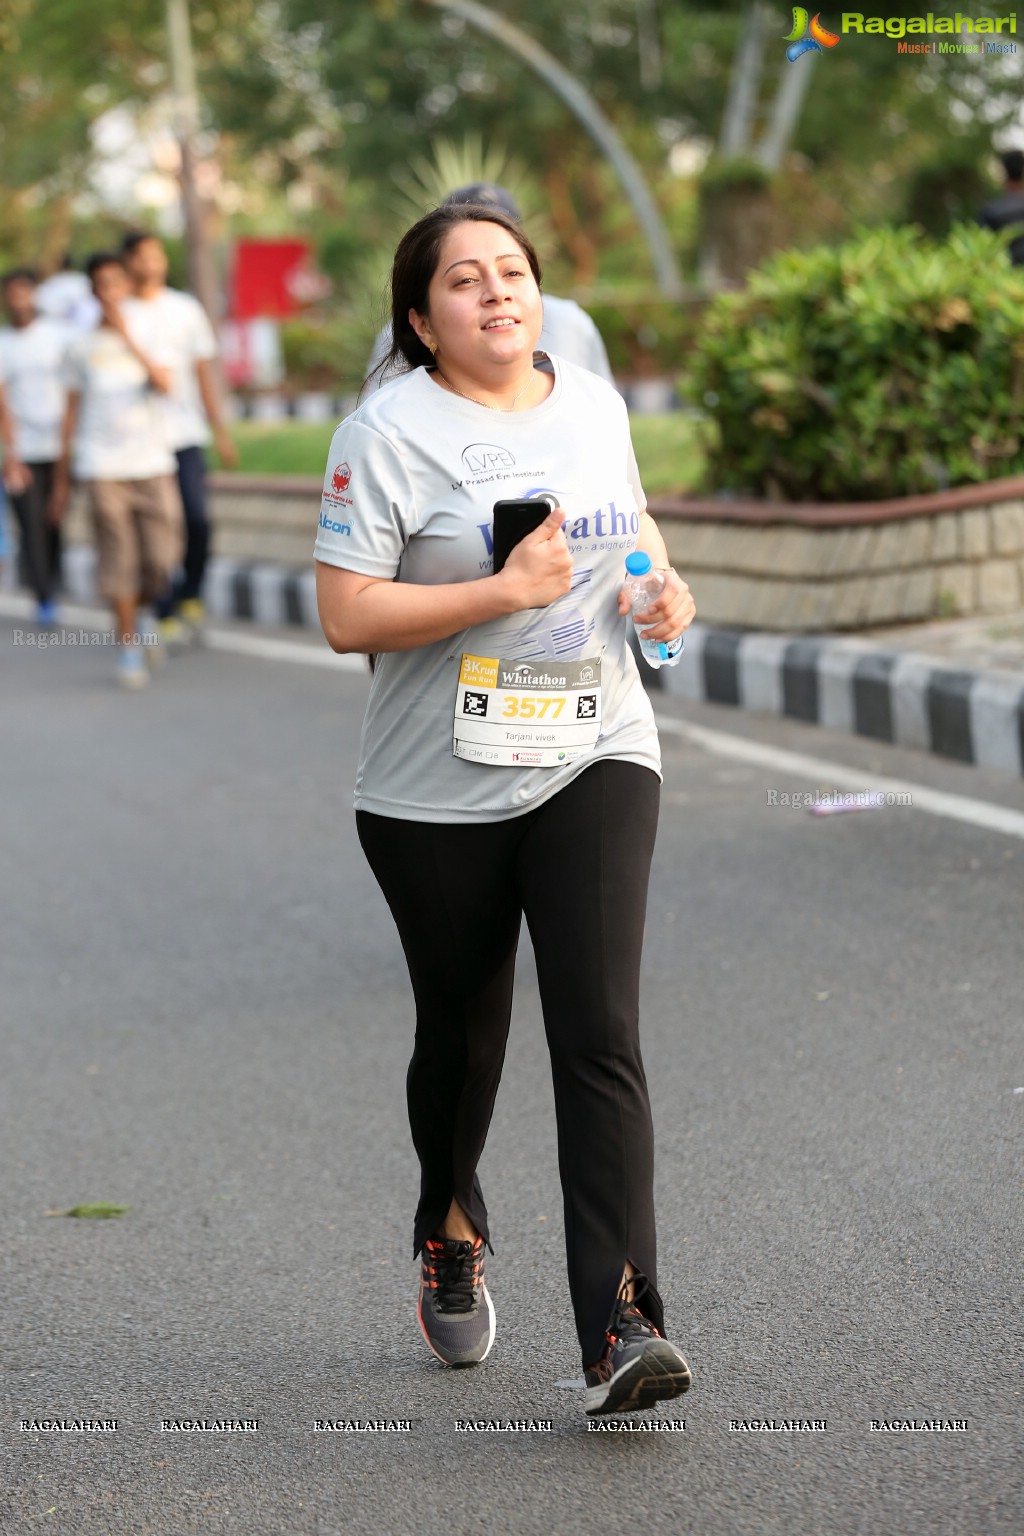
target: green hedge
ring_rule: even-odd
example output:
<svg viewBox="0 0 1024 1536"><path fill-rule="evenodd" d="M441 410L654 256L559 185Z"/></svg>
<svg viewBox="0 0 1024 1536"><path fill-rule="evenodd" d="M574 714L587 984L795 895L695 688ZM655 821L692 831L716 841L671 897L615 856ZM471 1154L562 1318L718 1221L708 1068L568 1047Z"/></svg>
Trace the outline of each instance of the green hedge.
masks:
<svg viewBox="0 0 1024 1536"><path fill-rule="evenodd" d="M744 292L721 295L707 308L690 360L684 392L709 413L715 427L708 448L707 488L789 500L881 500L1024 472L1021 413L1024 402L1024 270L1010 267L1004 236L961 224L940 244L911 229L871 231L836 247L784 252L752 275Z"/></svg>

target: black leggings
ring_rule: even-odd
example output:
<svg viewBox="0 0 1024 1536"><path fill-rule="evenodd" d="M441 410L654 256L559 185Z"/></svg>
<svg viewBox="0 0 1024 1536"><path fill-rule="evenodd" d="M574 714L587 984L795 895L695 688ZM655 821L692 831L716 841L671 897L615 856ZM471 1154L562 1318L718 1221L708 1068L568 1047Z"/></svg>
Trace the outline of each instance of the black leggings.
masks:
<svg viewBox="0 0 1024 1536"><path fill-rule="evenodd" d="M490 1244L487 1212L476 1171L493 1110L510 1024L515 956L524 912L534 947L554 1089L570 1290L585 1367L601 1356L607 1323L627 1259L651 1281L638 1306L664 1332L657 1282L651 1113L638 1036L639 975L649 874L658 818L659 780L650 769L608 758L589 767L537 809L506 820L476 824L421 823L356 812L359 840L395 919L408 962L417 1008L415 1046L406 1081L412 1134L421 1165L421 1192L414 1225L414 1254L442 1223L454 1198Z"/></svg>
<svg viewBox="0 0 1024 1536"><path fill-rule="evenodd" d="M21 539L19 568L21 580L31 588L40 603L52 601L60 587L62 542L60 525L49 521L48 508L53 489L55 465L51 462L37 462L29 465L32 480L24 492L11 496L11 503L19 525Z"/></svg>

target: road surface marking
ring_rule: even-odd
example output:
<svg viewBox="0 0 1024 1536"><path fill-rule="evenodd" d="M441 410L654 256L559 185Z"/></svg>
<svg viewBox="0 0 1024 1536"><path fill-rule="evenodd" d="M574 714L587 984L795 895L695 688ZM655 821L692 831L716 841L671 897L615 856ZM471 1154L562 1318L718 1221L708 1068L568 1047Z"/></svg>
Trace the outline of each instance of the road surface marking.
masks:
<svg viewBox="0 0 1024 1536"><path fill-rule="evenodd" d="M265 659L297 663L343 671L360 672L369 677L365 656L356 654L338 654L331 651L324 640L303 642L258 635L248 635L208 626L204 633L204 648ZM110 630L111 620L105 612L92 607L61 602L59 628L79 628L100 632ZM0 597L0 616L26 620L34 626L35 602L21 594L3 593Z"/></svg>
<svg viewBox="0 0 1024 1536"><path fill-rule="evenodd" d="M658 715L655 720L661 733L680 738L715 755L812 779L838 783L847 788L911 794L914 807L927 813L1024 840L1024 813L958 794L937 791L915 782L882 776L833 761L756 742L740 736ZM368 675L364 656L335 653L326 646L209 628L204 639L207 648L228 653ZM100 630L110 627L107 616L95 609L62 604L64 623ZM35 605L19 595L0 594L0 615L29 618Z"/></svg>
<svg viewBox="0 0 1024 1536"><path fill-rule="evenodd" d="M267 637L242 635L223 630L209 629L205 636L205 648L248 656L329 668L329 669L363 673L369 679L366 657L359 654L338 654L329 649L325 642L320 646Z"/></svg>
<svg viewBox="0 0 1024 1536"><path fill-rule="evenodd" d="M807 754L790 751L723 732L661 716L655 716L660 733L679 737L716 755L813 779L840 783L845 788L910 794L915 808L938 816L1024 839L1024 813L960 795L938 791L911 781L887 777Z"/></svg>

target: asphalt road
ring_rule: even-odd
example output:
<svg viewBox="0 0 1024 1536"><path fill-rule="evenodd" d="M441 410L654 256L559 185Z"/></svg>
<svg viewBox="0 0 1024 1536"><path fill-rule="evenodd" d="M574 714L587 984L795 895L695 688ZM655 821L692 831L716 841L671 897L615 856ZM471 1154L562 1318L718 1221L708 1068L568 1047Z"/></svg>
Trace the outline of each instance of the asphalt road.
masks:
<svg viewBox="0 0 1024 1536"><path fill-rule="evenodd" d="M15 648L12 621L0 619L3 1015L0 1140L4 1171L0 1265L0 1527L75 1536L324 1536L381 1533L697 1532L697 1536L993 1536L1022 1530L1020 1118L1024 1113L1021 986L1024 838L900 806L828 818L768 801L769 791L811 791L824 781L722 756L665 733L666 786L644 968L645 1048L657 1127L661 1281L671 1332L693 1365L694 1389L657 1417L686 1417L682 1433L588 1432L565 1279L552 1101L529 949L525 941L509 1056L482 1169L497 1253L488 1265L499 1339L479 1370L449 1373L428 1357L415 1323L411 1223L417 1176L403 1106L411 1011L398 939L356 844L349 802L365 683L357 673L215 652L180 657L141 695L117 692L104 648ZM1024 811L1024 787L951 764L714 707L675 708L676 718ZM257 1433L182 1434L158 1426L180 1417L258 1419ZM407 1433L320 1434L312 1423L323 1418L412 1420ZM45 1417L118 1419L117 1432L45 1434L18 1426ZM551 1419L550 1433L458 1433L456 1419ZM131 1206L122 1220L73 1220L46 1214L96 1200ZM754 1432L729 1426L762 1418L826 1420L825 1432ZM872 1420L967 1420L953 1432L872 1430Z"/></svg>

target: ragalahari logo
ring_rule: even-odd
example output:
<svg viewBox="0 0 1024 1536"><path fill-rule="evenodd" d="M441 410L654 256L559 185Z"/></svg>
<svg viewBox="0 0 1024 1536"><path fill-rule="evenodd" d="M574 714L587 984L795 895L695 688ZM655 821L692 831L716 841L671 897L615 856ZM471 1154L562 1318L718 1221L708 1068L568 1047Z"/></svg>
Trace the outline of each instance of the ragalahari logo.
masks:
<svg viewBox="0 0 1024 1536"><path fill-rule="evenodd" d="M808 11L802 7L793 7L793 29L785 38L790 44L786 51L787 58L791 63L807 52L820 53L825 49L834 48L841 41L840 36L827 30L820 22L820 13L816 13L810 21Z"/></svg>

